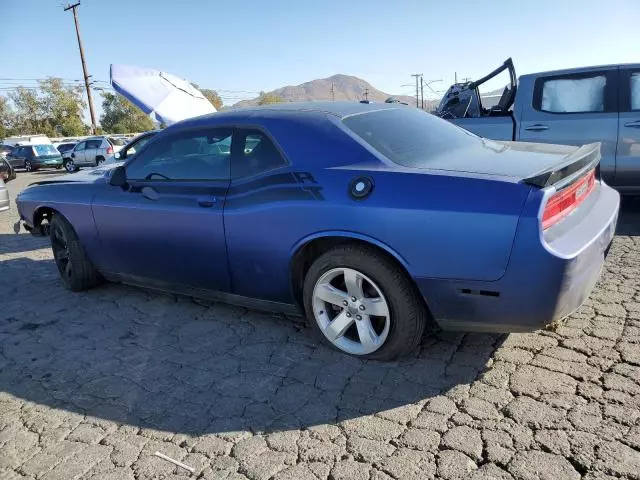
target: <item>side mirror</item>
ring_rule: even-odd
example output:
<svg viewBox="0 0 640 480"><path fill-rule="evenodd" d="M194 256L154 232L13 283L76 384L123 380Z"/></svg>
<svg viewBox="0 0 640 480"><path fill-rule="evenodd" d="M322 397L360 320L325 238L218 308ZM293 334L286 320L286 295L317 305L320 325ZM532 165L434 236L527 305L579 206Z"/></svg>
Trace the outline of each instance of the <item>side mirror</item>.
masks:
<svg viewBox="0 0 640 480"><path fill-rule="evenodd" d="M117 166L113 171L109 180L109 184L113 186L119 187L125 190L128 188L126 173L124 166Z"/></svg>

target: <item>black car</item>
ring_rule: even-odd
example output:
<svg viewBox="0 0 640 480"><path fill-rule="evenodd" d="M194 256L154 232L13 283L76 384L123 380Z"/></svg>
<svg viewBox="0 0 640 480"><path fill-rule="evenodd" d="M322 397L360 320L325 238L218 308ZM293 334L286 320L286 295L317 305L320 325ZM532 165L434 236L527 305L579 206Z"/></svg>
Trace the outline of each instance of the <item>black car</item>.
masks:
<svg viewBox="0 0 640 480"><path fill-rule="evenodd" d="M56 148L59 152L61 155L68 151L72 150L75 146L77 142L69 142L65 143L61 143L56 146Z"/></svg>
<svg viewBox="0 0 640 480"><path fill-rule="evenodd" d="M6 183L16 178L16 174L14 169L11 166L4 156L0 155L0 178Z"/></svg>

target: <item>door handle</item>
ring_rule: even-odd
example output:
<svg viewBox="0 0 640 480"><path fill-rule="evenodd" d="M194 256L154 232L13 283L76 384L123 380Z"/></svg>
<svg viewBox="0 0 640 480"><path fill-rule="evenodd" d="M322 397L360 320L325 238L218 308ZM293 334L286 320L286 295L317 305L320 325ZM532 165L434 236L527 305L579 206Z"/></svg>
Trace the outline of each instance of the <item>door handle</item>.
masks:
<svg viewBox="0 0 640 480"><path fill-rule="evenodd" d="M633 121L625 123L624 126L627 127L636 128L640 128L640 120L636 120L638 121Z"/></svg>
<svg viewBox="0 0 640 480"><path fill-rule="evenodd" d="M205 208L210 208L214 206L217 201L216 197L212 196L207 196L209 197L202 197L197 200L199 206Z"/></svg>
<svg viewBox="0 0 640 480"><path fill-rule="evenodd" d="M534 132L547 130L550 128L546 125L540 124L535 124L524 128L526 129L524 130L531 131L536 131Z"/></svg>
<svg viewBox="0 0 640 480"><path fill-rule="evenodd" d="M158 200L159 196L158 192L152 188L150 187L143 187L141 191L142 196L150 200Z"/></svg>

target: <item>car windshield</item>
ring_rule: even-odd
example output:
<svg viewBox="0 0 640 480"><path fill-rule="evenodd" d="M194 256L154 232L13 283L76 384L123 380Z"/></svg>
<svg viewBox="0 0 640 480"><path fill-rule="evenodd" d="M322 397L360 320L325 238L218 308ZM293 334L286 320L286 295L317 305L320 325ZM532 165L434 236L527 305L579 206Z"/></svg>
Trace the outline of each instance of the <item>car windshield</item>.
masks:
<svg viewBox="0 0 640 480"><path fill-rule="evenodd" d="M408 108L384 109L348 116L342 122L351 130L377 151L393 162L403 166L418 168L427 168L430 160L441 153L455 149L479 144L481 140L476 136L450 123L417 109Z"/></svg>
<svg viewBox="0 0 640 480"><path fill-rule="evenodd" d="M59 153L53 145L49 144L44 144L42 145L34 145L32 146L34 154L37 157L41 156L54 155L59 155Z"/></svg>

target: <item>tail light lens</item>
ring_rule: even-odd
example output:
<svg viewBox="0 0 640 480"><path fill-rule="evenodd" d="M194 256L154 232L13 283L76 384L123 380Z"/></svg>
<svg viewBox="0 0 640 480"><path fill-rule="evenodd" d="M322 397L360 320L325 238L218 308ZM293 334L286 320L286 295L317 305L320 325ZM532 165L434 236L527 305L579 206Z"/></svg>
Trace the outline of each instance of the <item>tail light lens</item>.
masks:
<svg viewBox="0 0 640 480"><path fill-rule="evenodd" d="M556 224L568 215L584 201L593 190L595 186L595 168L569 186L553 195L547 202L542 217L542 229L545 230Z"/></svg>
<svg viewBox="0 0 640 480"><path fill-rule="evenodd" d="M109 145L106 151L107 154L113 154L113 147L110 145Z"/></svg>

